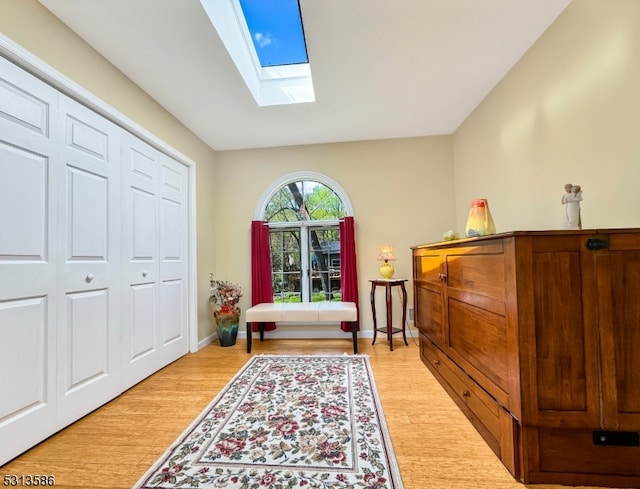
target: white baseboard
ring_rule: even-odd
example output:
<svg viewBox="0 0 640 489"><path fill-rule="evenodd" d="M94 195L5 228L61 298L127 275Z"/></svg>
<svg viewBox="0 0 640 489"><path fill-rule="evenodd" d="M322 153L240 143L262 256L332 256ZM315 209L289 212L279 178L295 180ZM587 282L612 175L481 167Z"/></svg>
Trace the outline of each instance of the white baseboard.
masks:
<svg viewBox="0 0 640 489"><path fill-rule="evenodd" d="M346 339L351 340L351 332L343 332L341 329L331 329L323 328L302 330L298 329L291 329L284 325L279 325L277 329L265 333L265 337L271 339ZM198 350L212 343L217 340L217 333L215 332L198 342ZM372 330L358 331L358 338L372 339L374 334ZM238 339L246 339L246 327L240 326L238 333ZM412 338L413 332L417 332L413 325L413 322L408 322L407 331ZM259 338L259 333L253 332L253 339ZM379 337L384 336L383 332L378 334Z"/></svg>
<svg viewBox="0 0 640 489"><path fill-rule="evenodd" d="M198 350L199 350L208 345L212 343L216 340L217 340L217 332L216 334L215 332L201 340L198 341Z"/></svg>

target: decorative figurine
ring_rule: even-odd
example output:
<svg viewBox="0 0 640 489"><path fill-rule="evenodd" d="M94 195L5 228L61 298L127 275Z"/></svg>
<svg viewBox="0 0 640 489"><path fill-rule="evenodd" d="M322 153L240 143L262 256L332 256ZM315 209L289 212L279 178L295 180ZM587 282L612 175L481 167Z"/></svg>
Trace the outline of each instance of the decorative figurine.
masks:
<svg viewBox="0 0 640 489"><path fill-rule="evenodd" d="M582 229L581 216L581 211L580 202L583 200L581 187L578 185L574 185L567 183L564 187L565 193L560 201L565 207L564 213L562 219L562 229Z"/></svg>

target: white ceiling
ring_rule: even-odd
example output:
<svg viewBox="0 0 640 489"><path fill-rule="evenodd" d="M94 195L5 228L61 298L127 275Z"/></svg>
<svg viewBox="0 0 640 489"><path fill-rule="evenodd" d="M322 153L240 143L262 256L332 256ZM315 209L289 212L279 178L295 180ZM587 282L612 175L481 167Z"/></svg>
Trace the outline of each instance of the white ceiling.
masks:
<svg viewBox="0 0 640 489"><path fill-rule="evenodd" d="M220 150L449 134L456 129L566 7L570 0L300 0L316 99L314 103L258 107L198 0L39 0L47 8L216 151Z"/></svg>

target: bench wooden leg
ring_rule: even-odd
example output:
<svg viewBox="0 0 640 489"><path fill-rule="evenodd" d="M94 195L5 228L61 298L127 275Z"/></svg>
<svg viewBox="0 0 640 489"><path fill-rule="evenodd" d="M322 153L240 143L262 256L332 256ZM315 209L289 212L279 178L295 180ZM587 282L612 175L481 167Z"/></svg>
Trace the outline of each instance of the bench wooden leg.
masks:
<svg viewBox="0 0 640 489"><path fill-rule="evenodd" d="M354 354L358 354L357 347L357 321L353 321L351 324L352 332L353 344L353 348Z"/></svg>
<svg viewBox="0 0 640 489"><path fill-rule="evenodd" d="M252 347L252 322L246 322L247 347L247 353L251 353ZM264 335L265 327L266 323L262 322L258 322L258 328L260 336L260 342L264 341Z"/></svg>

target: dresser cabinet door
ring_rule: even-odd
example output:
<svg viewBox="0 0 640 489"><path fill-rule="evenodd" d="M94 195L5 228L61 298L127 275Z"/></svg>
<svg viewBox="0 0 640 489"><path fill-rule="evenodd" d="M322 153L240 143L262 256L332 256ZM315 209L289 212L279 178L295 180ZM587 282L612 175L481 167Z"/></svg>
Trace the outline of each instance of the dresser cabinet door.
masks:
<svg viewBox="0 0 640 489"><path fill-rule="evenodd" d="M532 408L540 426L589 427L596 429L637 431L640 426L640 370L637 359L640 345L640 236L636 233L605 233L601 235L578 234L561 236L539 237L532 242L532 281L534 329L530 337L535 345L535 365L530 381L536 394L531 399L535 404ZM586 242L596 239L603 244L591 250Z"/></svg>
<svg viewBox="0 0 640 489"><path fill-rule="evenodd" d="M506 275L505 256L503 250L503 239L484 241L483 246L463 247L451 250L446 254L445 279L445 307L447 318L448 354L500 402L511 408L508 398L510 389L509 364L511 357L509 352L516 351L517 345L510 342L506 307L507 293L505 285Z"/></svg>
<svg viewBox="0 0 640 489"><path fill-rule="evenodd" d="M447 328L445 327L447 323L443 292L444 280L442 256L437 252L422 250L417 250L414 256L414 321L417 328L433 341L442 347L448 343L446 335Z"/></svg>
<svg viewBox="0 0 640 489"><path fill-rule="evenodd" d="M598 363L596 293L596 277L591 252L583 246L583 235L538 236L533 240L522 240L531 245L531 280L522 281L523 289L530 293L532 316L521 320L520 324L532 358L532 363L527 374L532 395L529 399L533 424L544 426L583 427L588 426L599 427L600 397Z"/></svg>
<svg viewBox="0 0 640 489"><path fill-rule="evenodd" d="M608 246L606 250L592 252L596 270L597 284L601 366L603 393L603 428L607 430L621 430L638 431L640 427L640 340L640 234L613 234L607 237Z"/></svg>

